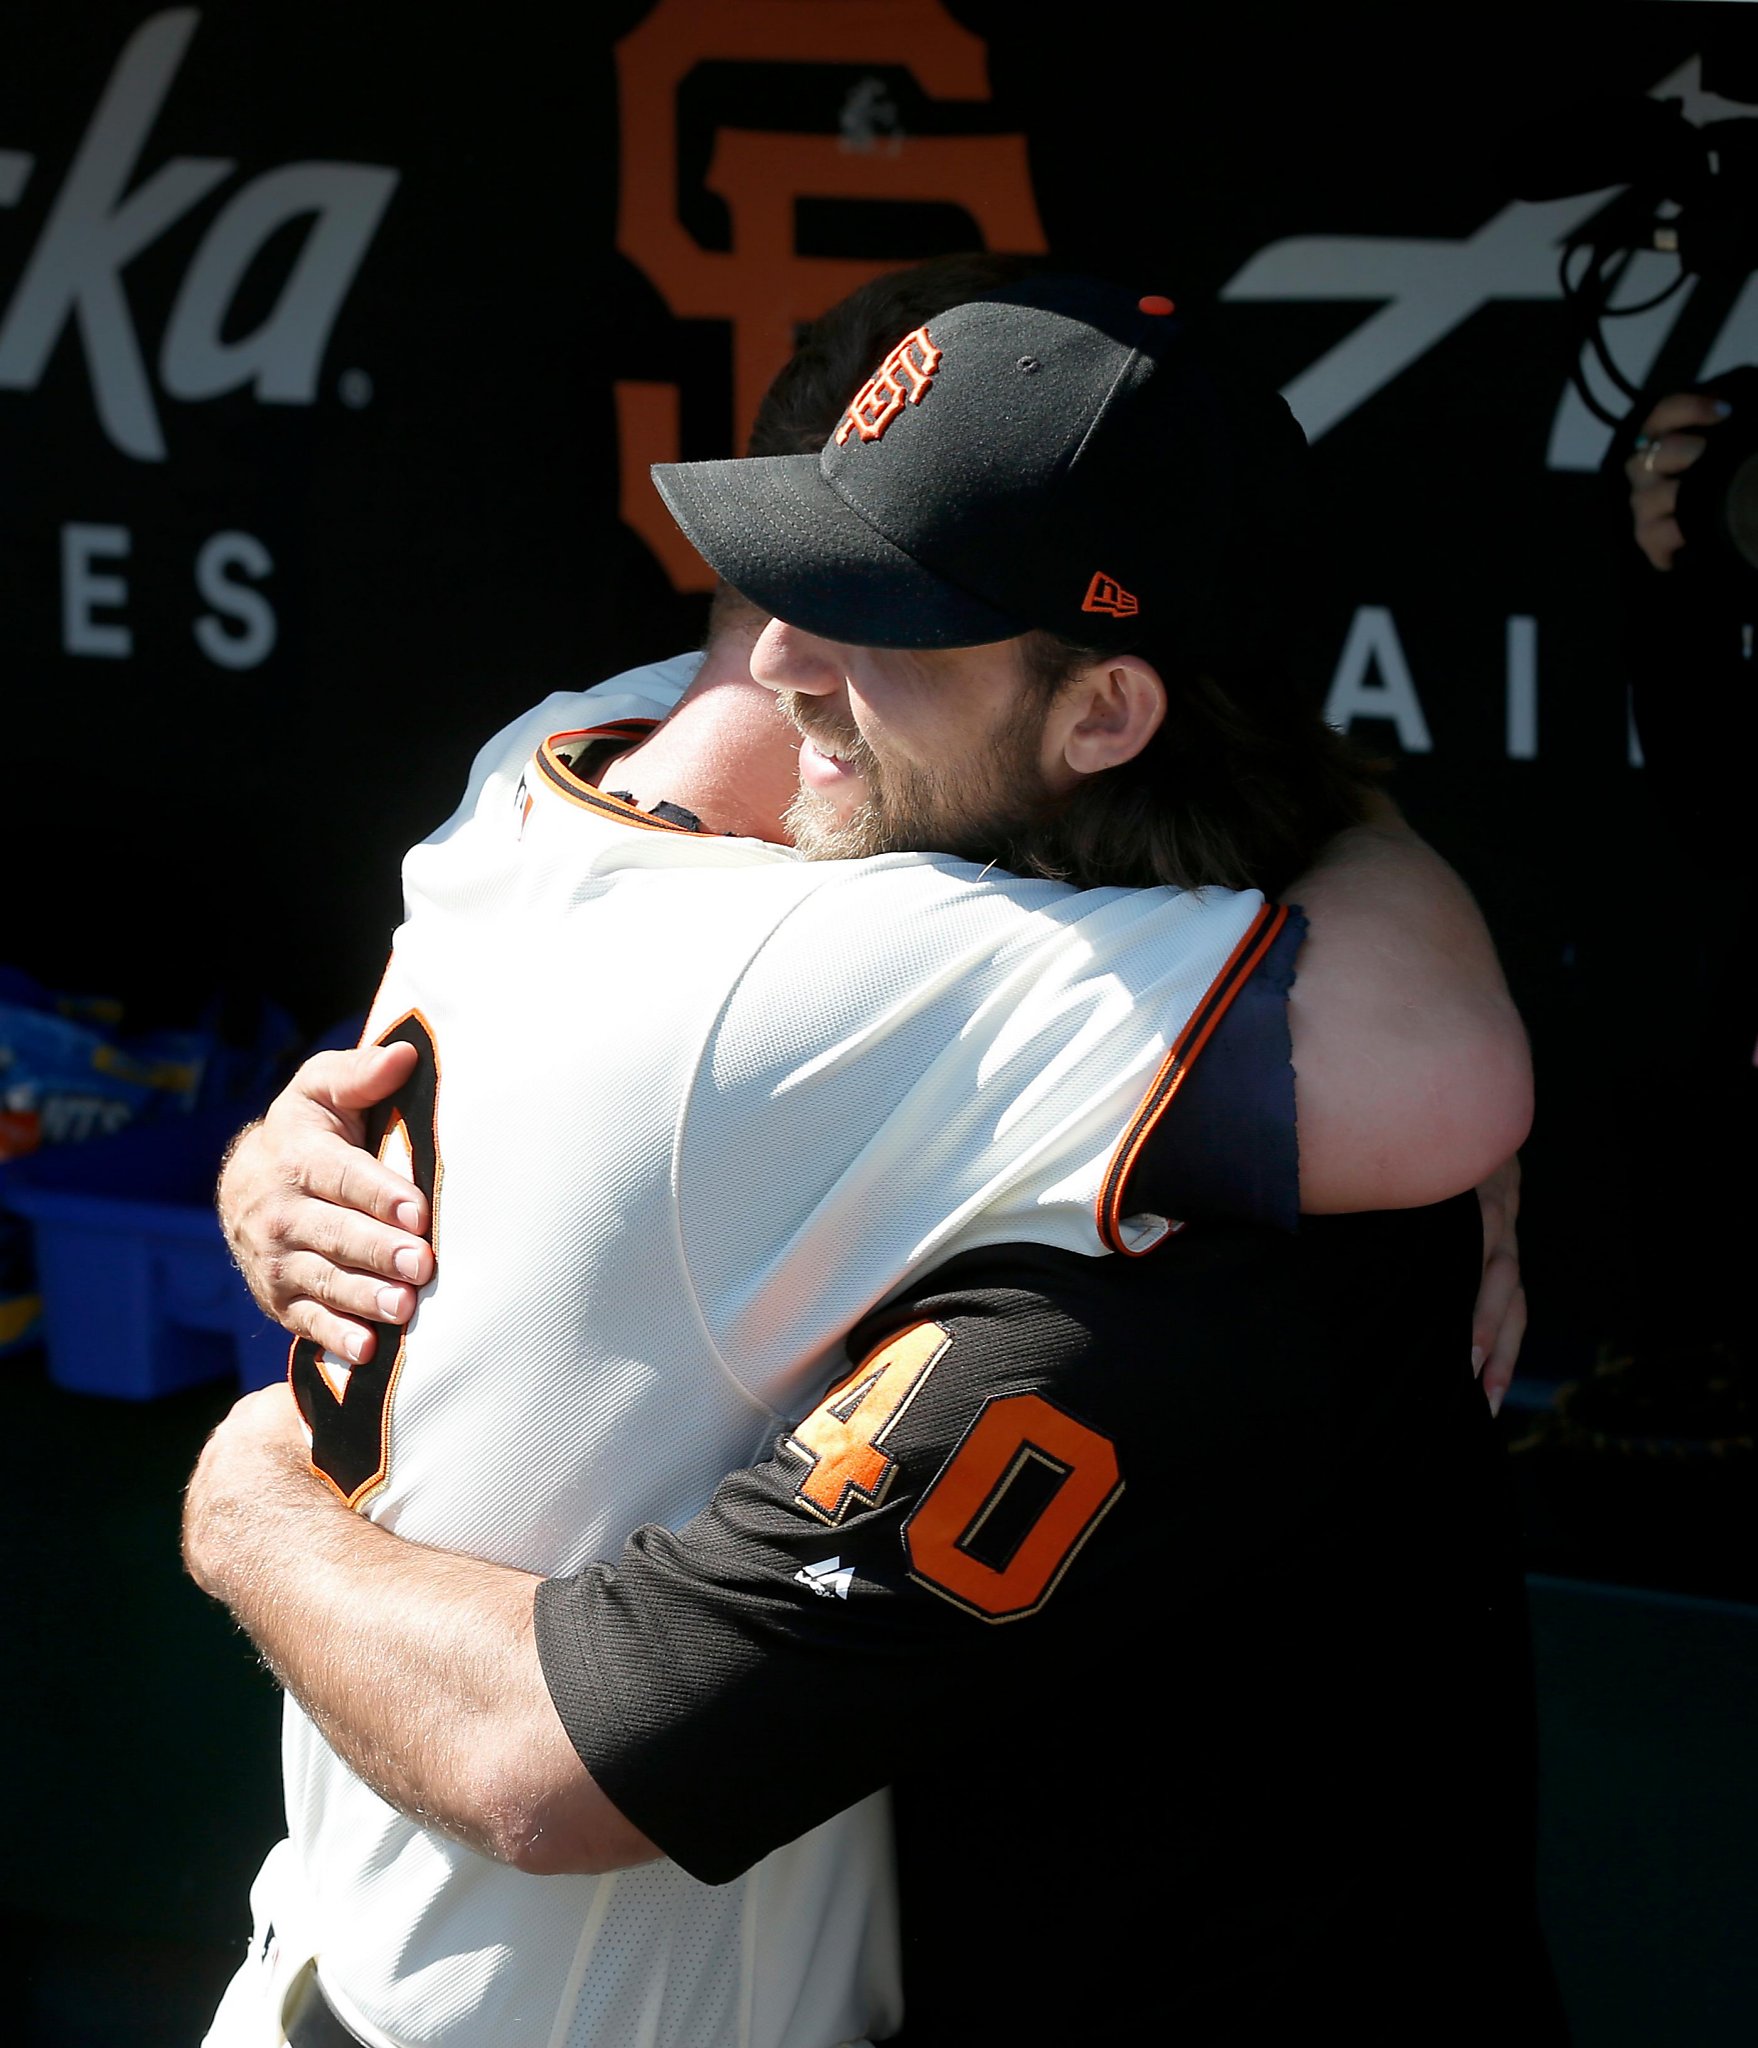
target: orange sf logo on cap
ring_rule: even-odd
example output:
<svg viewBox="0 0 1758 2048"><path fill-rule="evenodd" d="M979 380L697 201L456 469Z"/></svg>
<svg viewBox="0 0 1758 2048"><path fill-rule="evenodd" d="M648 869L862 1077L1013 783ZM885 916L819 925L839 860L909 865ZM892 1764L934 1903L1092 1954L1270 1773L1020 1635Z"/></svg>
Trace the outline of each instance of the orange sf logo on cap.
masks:
<svg viewBox="0 0 1758 2048"><path fill-rule="evenodd" d="M1121 618L1135 616L1140 610L1139 600L1110 577L1101 572L1094 572L1080 609L1092 613L1102 613Z"/></svg>
<svg viewBox="0 0 1758 2048"><path fill-rule="evenodd" d="M942 358L942 351L933 343L924 324L897 344L854 398L835 433L835 443L843 446L853 432L868 441L879 439L906 403L919 403L930 386Z"/></svg>

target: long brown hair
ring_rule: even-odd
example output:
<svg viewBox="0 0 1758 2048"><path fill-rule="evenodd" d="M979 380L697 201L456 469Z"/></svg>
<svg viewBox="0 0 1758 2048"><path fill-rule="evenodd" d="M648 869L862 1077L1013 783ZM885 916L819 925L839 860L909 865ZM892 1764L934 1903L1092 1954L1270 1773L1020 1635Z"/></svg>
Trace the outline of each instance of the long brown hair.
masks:
<svg viewBox="0 0 1758 2048"><path fill-rule="evenodd" d="M1362 820L1368 799L1386 773L1386 764L1367 756L1304 702L1283 668L1269 665L1249 671L1162 673L1168 699L1165 719L1147 747L1130 762L1088 778L1055 815L997 855L1008 867L1086 886L1254 886L1274 896L1310 864L1327 838ZM1026 636L1023 652L1030 693L1045 705L1080 671L1107 658L1041 632Z"/></svg>

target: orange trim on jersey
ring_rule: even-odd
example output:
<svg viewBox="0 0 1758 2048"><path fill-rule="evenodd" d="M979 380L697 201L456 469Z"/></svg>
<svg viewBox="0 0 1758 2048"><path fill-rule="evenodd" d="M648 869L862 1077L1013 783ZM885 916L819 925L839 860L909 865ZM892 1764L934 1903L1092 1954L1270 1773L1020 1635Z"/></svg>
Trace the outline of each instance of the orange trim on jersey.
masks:
<svg viewBox="0 0 1758 2048"><path fill-rule="evenodd" d="M1167 1055L1124 1132L1107 1167L1095 1209L1099 1237L1109 1250L1133 1257L1144 1256L1165 1239L1134 1252L1124 1241L1121 1228L1128 1182L1146 1142L1166 1112L1192 1066L1219 1023L1287 923L1287 907L1266 903L1225 963Z"/></svg>
<svg viewBox="0 0 1758 2048"><path fill-rule="evenodd" d="M553 751L563 745L580 740L627 739L638 742L657 728L658 720L624 719L599 726L554 734L540 744L535 759L540 772L557 793L569 802L637 828L690 835L688 828L649 815L584 781Z"/></svg>

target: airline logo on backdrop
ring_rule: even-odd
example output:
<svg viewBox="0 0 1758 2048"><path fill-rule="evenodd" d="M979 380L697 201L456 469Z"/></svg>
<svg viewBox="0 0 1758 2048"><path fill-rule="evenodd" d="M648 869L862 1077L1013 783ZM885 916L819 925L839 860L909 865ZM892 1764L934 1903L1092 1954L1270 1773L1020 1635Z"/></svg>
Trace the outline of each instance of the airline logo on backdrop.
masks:
<svg viewBox="0 0 1758 2048"><path fill-rule="evenodd" d="M174 8L153 15L130 36L105 86L0 318L0 392L34 390L66 330L73 327L83 345L97 416L113 446L142 462L165 460L166 436L124 279L130 265L238 170L234 158L175 156L138 175L147 144L199 22L199 9ZM206 229L178 289L156 356L159 391L172 399L196 402L248 387L262 404L309 405L314 401L329 336L400 177L384 165L307 160L263 170L235 189ZM243 280L271 238L300 220L309 223L271 309L249 334L227 336L227 320ZM31 186L37 159L21 150L0 147L0 208L15 208ZM370 388L361 372L350 372L340 386L344 402L362 403Z"/></svg>
<svg viewBox="0 0 1758 2048"><path fill-rule="evenodd" d="M1223 300L1261 302L1363 302L1379 309L1283 387L1283 395L1312 442L1349 417L1485 306L1502 301L1555 301L1563 296L1558 254L1567 238L1605 208L1622 187L1609 187L1562 197L1510 203L1466 239L1307 234L1270 243L1253 255L1222 289ZM1673 255L1644 251L1634 254L1612 298L1619 314L1615 351L1626 378L1643 383L1692 295L1695 278L1662 299L1680 269ZM1572 384L1565 384L1551 428L1546 465L1556 471L1598 471L1614 430L1592 414ZM1758 356L1758 276L1741 291L1696 374L1705 379ZM1686 118L1698 125L1751 116L1751 108L1703 90L1700 58L1693 57L1650 88L1653 98L1679 98ZM1628 403L1602 379L1590 350L1583 350L1583 370L1616 414Z"/></svg>

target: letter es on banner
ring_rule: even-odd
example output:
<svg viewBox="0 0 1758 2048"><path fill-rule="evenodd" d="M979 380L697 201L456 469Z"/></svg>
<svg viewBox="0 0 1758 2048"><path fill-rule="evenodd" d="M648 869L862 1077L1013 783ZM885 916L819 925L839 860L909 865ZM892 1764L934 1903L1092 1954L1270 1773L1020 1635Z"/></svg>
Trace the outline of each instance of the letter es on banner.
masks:
<svg viewBox="0 0 1758 2048"><path fill-rule="evenodd" d="M839 133L777 133L722 127L714 138L704 184L726 206L732 246L724 252L701 247L679 218L679 91L688 74L704 63L903 68L936 101L981 102L990 99L986 47L935 0L752 0L733 9L691 0L661 0L617 46L621 147L618 250L647 276L677 319L728 321L732 331L732 418L740 450L763 391L793 347L796 328L891 263L801 255L796 248L795 215L802 199L956 203L978 224L986 247L1037 254L1047 248L1031 184L1024 133L911 136L882 116L877 80L868 77L852 88ZM669 519L651 485L649 465L680 458L678 393L670 384L623 382L616 389L621 481L620 513L682 591L708 589L713 578Z"/></svg>

